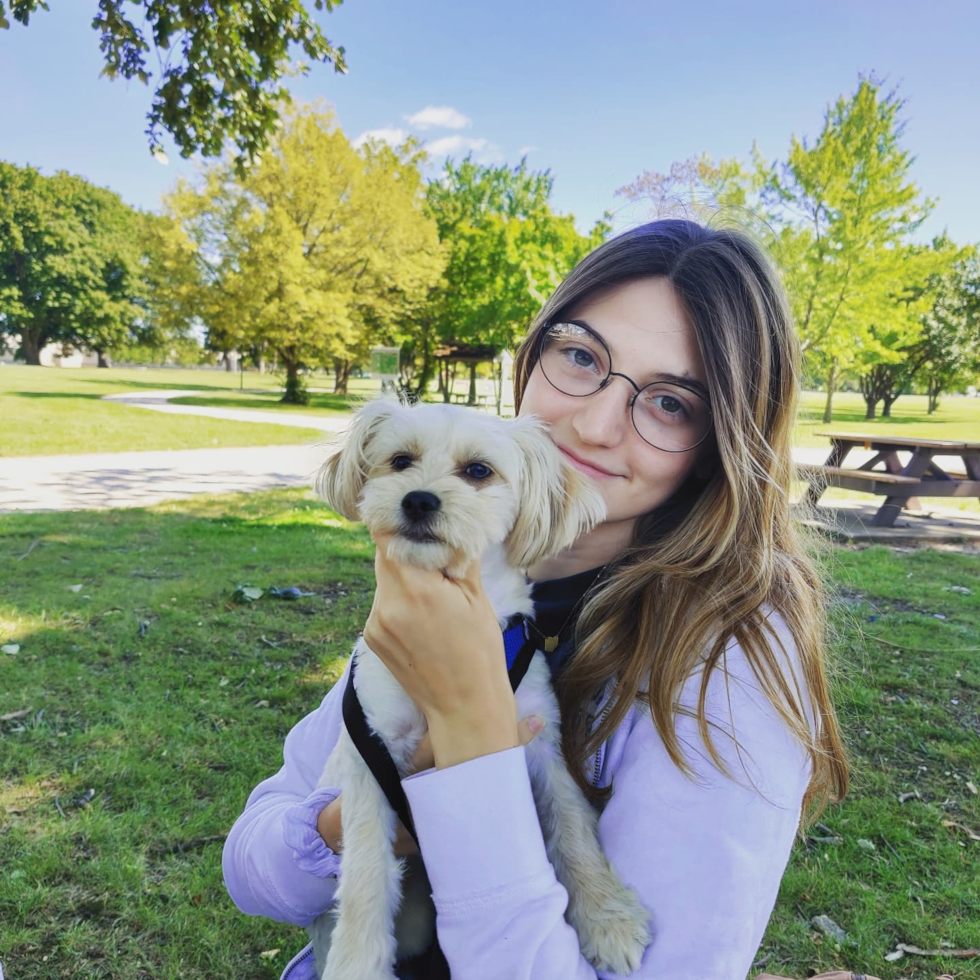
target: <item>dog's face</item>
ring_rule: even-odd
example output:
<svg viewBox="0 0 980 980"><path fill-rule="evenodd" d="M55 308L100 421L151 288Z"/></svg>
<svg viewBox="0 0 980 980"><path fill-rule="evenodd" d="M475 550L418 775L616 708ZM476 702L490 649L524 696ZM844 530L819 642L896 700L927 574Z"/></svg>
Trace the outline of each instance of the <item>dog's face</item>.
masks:
<svg viewBox="0 0 980 980"><path fill-rule="evenodd" d="M579 534L597 524L605 514L599 490L566 462L538 421L530 416L508 421L471 409L446 405L403 406L392 400L377 400L357 412L342 449L329 459L318 476L316 487L328 504L350 520L362 519L372 533L393 534L389 557L428 568L460 569L491 545L506 542L508 558L514 567L524 568L571 545Z"/></svg>

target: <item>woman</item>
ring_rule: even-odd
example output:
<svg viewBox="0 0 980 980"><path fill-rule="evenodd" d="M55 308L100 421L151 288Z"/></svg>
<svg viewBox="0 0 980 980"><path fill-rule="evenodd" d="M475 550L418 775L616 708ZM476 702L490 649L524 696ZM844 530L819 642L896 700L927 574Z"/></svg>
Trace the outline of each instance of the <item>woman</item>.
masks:
<svg viewBox="0 0 980 980"><path fill-rule="evenodd" d="M597 481L607 505L608 519L567 551L529 570L538 606L535 628L550 655L561 705L563 752L578 783L601 810L600 836L606 855L650 910L652 941L635 976L670 980L742 980L748 972L769 918L802 815L847 792L847 763L825 676L823 590L790 515L791 439L799 385L799 348L776 274L759 248L740 233L663 220L611 239L581 261L546 304L517 355L517 410L545 418L554 441L572 464ZM518 720L504 665L500 634L475 567L459 582L389 563L378 548L376 598L363 635L427 716L430 740L418 774L403 781L438 909L438 938L454 977L552 980L595 977L563 915L566 896L546 858L521 747L534 735L535 719ZM225 847L224 866L229 892L242 911L306 925L331 905L338 863L340 798L314 786L340 726L339 683L317 711L301 721L286 739L284 768L254 790ZM313 975L308 956L285 973L293 980Z"/></svg>

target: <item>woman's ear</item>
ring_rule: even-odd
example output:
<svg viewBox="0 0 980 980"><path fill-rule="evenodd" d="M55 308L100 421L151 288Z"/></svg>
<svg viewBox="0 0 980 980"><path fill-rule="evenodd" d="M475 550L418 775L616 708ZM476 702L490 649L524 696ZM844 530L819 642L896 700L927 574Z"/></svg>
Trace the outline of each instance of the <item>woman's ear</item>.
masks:
<svg viewBox="0 0 980 980"><path fill-rule="evenodd" d="M541 424L534 416L523 416L513 421L513 437L523 456L519 490L521 507L506 543L508 559L515 567L526 568L545 558L558 553L573 544L581 534L591 529L605 517L605 505L597 486L568 464Z"/></svg>
<svg viewBox="0 0 980 980"><path fill-rule="evenodd" d="M330 456L320 469L314 481L314 490L332 509L352 522L360 520L359 501L369 470L367 450L373 436L381 426L392 418L399 409L398 402L386 398L370 402L358 411L344 434L342 446Z"/></svg>

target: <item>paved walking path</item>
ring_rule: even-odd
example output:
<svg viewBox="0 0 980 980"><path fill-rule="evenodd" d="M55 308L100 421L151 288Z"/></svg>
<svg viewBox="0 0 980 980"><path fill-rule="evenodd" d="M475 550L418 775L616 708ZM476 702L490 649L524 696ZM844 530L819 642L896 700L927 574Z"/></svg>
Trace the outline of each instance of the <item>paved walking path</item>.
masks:
<svg viewBox="0 0 980 980"><path fill-rule="evenodd" d="M349 425L349 418L169 404L168 399L192 394L186 390L125 393L106 397L143 409L180 414L204 415L215 418L314 428L328 434L320 444L211 449L201 449L0 458L0 512L94 509L146 506L168 499L182 499L196 494L262 490L280 487L310 486L314 474L330 452L330 442ZM821 463L826 458L828 449L798 449L794 455L798 462ZM852 453L856 465L860 454ZM867 451L861 461L873 455Z"/></svg>
<svg viewBox="0 0 980 980"><path fill-rule="evenodd" d="M249 409L230 409L204 406L171 404L170 399L196 396L201 393L196 390L159 390L124 393L104 396L104 400L113 401L140 408L172 414L188 414L227 420L257 422L303 428L311 428L334 433L343 431L349 423L349 418L295 413L291 411L268 411Z"/></svg>

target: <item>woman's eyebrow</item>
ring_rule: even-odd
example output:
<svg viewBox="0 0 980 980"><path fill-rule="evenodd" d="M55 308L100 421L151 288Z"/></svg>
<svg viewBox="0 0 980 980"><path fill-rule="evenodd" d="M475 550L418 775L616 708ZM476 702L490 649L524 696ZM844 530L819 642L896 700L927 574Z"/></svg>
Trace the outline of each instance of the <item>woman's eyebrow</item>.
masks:
<svg viewBox="0 0 980 980"><path fill-rule="evenodd" d="M691 377L678 375L668 372L648 372L648 375L656 379L679 385L693 390L699 394L706 402L710 402L709 394L706 386L701 382ZM602 334L584 319L571 319L567 322L584 327L600 339L612 356L613 352L611 345Z"/></svg>

